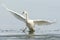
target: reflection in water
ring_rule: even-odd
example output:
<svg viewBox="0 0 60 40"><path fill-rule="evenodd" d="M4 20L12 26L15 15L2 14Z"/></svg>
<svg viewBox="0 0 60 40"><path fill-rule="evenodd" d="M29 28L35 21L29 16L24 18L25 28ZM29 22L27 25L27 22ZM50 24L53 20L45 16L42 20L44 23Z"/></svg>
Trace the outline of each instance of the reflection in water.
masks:
<svg viewBox="0 0 60 40"><path fill-rule="evenodd" d="M27 30L25 33L19 34L18 33L14 35L15 34L11 35L13 34L9 35L5 35L1 36L0 34L0 40L60 40L60 34L42 34L44 35L39 34L35 34L35 32L31 31L27 32ZM4 32L0 32L1 33L7 34L6 33L7 32L8 32L8 33L12 31L7 31L5 32L5 29ZM20 31L17 32L22 33ZM14 32L16 32L15 30ZM27 35L27 33L28 33L28 34Z"/></svg>
<svg viewBox="0 0 60 40"><path fill-rule="evenodd" d="M29 34L34 34L34 31L29 31Z"/></svg>
<svg viewBox="0 0 60 40"><path fill-rule="evenodd" d="M25 35L21 34L19 35L15 34L17 35L12 35L0 36L0 40L60 40L60 35L56 34L58 35L54 34L46 34L42 35L34 34L34 32L28 32L28 34L23 34Z"/></svg>
<svg viewBox="0 0 60 40"><path fill-rule="evenodd" d="M29 31L28 36L29 38L33 38L34 32L35 31Z"/></svg>

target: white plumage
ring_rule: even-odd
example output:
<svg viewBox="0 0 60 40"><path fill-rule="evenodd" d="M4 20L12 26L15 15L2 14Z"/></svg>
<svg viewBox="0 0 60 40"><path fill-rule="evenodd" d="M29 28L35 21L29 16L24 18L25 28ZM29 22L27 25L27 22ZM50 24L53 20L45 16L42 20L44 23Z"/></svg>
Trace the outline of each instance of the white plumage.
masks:
<svg viewBox="0 0 60 40"><path fill-rule="evenodd" d="M26 25L29 29L30 31L34 31L34 28L33 28L36 24L39 25L49 25L55 22L53 22L53 21L40 19L34 20L30 20L28 17L28 13L25 11L23 11L23 14L25 14L25 16L22 15L9 9L8 8L6 9L10 12L17 18L25 23L26 23ZM25 32L26 27L24 30Z"/></svg>

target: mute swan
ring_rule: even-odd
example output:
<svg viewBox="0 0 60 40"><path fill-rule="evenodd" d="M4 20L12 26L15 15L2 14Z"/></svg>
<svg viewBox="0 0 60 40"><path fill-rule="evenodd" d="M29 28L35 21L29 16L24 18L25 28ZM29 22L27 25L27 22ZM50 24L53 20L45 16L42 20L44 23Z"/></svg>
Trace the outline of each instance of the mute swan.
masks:
<svg viewBox="0 0 60 40"><path fill-rule="evenodd" d="M26 25L29 29L31 31L35 31L33 27L37 24L38 25L48 25L54 23L53 21L40 19L34 20L30 20L28 17L28 13L26 11L22 11L24 12L22 13L26 15L24 16L18 13L7 8L8 11L10 12L17 18L25 23L26 23ZM24 30L25 32L26 27ZM26 17L25 18L25 16L26 16Z"/></svg>

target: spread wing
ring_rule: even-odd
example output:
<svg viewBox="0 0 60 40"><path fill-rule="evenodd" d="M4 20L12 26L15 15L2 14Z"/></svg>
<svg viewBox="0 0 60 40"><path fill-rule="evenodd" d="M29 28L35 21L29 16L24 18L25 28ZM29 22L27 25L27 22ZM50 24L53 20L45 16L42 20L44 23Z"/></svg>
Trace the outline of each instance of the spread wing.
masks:
<svg viewBox="0 0 60 40"><path fill-rule="evenodd" d="M25 22L25 17L22 15L9 9L8 8L6 9L10 12L18 19Z"/></svg>
<svg viewBox="0 0 60 40"><path fill-rule="evenodd" d="M40 19L42 20L34 20L34 23L38 25L49 25L55 22L48 20L44 20Z"/></svg>

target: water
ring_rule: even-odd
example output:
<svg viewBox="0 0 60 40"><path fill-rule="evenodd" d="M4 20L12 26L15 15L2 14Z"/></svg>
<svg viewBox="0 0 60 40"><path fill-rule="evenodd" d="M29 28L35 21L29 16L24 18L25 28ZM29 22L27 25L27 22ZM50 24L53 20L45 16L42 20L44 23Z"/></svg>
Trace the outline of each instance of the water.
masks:
<svg viewBox="0 0 60 40"><path fill-rule="evenodd" d="M41 28L37 28L36 27L35 32L28 32L28 29L24 32L23 33L22 28L18 29L13 29L15 28L11 29L13 28L5 28L7 29L3 28L5 29L1 28L0 29L0 40L60 40L60 30L58 29L51 30L53 29L48 30Z"/></svg>
<svg viewBox="0 0 60 40"><path fill-rule="evenodd" d="M16 36L12 35L14 36L0 36L0 40L60 40L60 36L58 35L59 36L55 35L49 34L51 35L31 35L33 36L25 35L17 35L19 36L15 35Z"/></svg>
<svg viewBox="0 0 60 40"><path fill-rule="evenodd" d="M21 32L14 30L4 30L2 31L1 29L0 34L0 40L60 40L60 34L51 34L51 33L49 34L45 33L47 34L43 34L32 32L25 32L19 31ZM14 32L15 32L15 33L14 34Z"/></svg>

